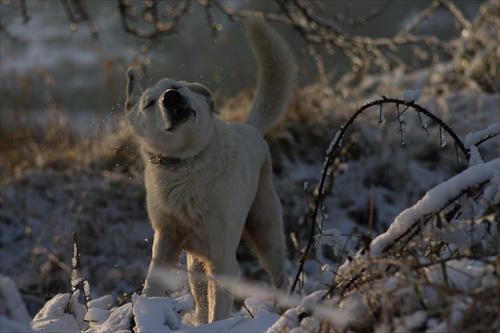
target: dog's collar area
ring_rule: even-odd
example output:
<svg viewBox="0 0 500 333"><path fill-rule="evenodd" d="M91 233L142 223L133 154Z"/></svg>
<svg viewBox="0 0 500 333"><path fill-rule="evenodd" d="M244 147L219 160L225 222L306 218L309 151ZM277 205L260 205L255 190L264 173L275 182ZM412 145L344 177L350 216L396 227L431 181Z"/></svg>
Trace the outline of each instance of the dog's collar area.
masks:
<svg viewBox="0 0 500 333"><path fill-rule="evenodd" d="M151 156L149 160L152 164L171 165L173 165L181 163L183 160L179 158L173 157L159 156L161 155L156 154L152 156Z"/></svg>

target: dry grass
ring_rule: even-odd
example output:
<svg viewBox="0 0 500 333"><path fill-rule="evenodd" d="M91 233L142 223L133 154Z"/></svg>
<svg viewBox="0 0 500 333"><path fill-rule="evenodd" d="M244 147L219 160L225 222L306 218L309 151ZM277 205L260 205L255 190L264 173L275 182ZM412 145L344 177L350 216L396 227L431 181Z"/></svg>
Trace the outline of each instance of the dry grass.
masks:
<svg viewBox="0 0 500 333"><path fill-rule="evenodd" d="M102 133L91 136L81 136L70 129L67 112L60 110L53 110L46 114L42 122L33 123L27 126L20 123L10 126L0 125L0 143L1 147L0 156L1 160L0 165L2 172L3 178L13 174L19 174L24 171L34 169L38 170L53 169L62 171L71 169L92 171L117 169L124 171L137 167L138 160L132 138L123 125L118 125L108 133Z"/></svg>
<svg viewBox="0 0 500 333"><path fill-rule="evenodd" d="M77 135L71 128L68 112L54 106L38 121L32 120L28 123L18 119L9 124L2 122L0 129L1 160L0 165L4 175L21 172L28 169L38 169L51 168L62 170L73 168L85 168L111 170L116 168L123 170L136 167L140 164L135 147L125 125L118 120L109 133L100 133L93 135ZM333 130L340 120L330 109L321 103L333 93L327 89L316 90L317 87L308 87L303 89L297 89L291 104L279 125L272 129L266 138L269 142L274 156L279 157L283 153L293 159L311 155L310 150L315 147L321 147L321 152L316 156L319 160ZM253 90L247 89L227 101L221 108L222 117L231 122L243 122L247 115L253 98Z"/></svg>

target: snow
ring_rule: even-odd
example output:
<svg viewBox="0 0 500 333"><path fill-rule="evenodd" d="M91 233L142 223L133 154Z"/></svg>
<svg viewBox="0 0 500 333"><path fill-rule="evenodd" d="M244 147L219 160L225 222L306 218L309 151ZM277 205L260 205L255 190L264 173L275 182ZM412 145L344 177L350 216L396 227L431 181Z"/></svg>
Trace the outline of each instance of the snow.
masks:
<svg viewBox="0 0 500 333"><path fill-rule="evenodd" d="M246 321L241 324L236 326L231 329L232 332L266 332L280 317L279 315L265 311L260 311L256 313L255 318Z"/></svg>
<svg viewBox="0 0 500 333"><path fill-rule="evenodd" d="M486 163L473 166L449 180L442 183L430 190L425 195L417 204L398 215L387 231L374 239L370 245L370 254L374 256L382 255L383 251L391 244L414 223L421 220L428 215L439 212L447 203L468 188L476 184L482 183L489 180L493 181L492 188L492 192L498 194L500 186L497 176L499 172L500 159L496 159Z"/></svg>
<svg viewBox="0 0 500 333"><path fill-rule="evenodd" d="M86 332L93 333L124 332L130 332L130 324L133 319L132 303L129 303L122 306L111 309L109 317L103 324L97 325L86 330Z"/></svg>
<svg viewBox="0 0 500 333"><path fill-rule="evenodd" d="M500 135L500 123L490 124L486 129L467 134L464 141L464 146L470 150L470 154L471 156L470 160L470 164L478 164L483 163L483 159L481 158L479 150L476 144L480 141L484 139L494 137Z"/></svg>
<svg viewBox="0 0 500 333"><path fill-rule="evenodd" d="M176 301L165 298L148 298L140 296L136 294L132 297L133 311L136 324L135 331L138 332L167 332L171 330L174 331L183 327L177 312L175 310L175 305Z"/></svg>
<svg viewBox="0 0 500 333"><path fill-rule="evenodd" d="M13 280L0 274L0 327L2 332L31 332L30 324L31 318L29 314L18 290Z"/></svg>
<svg viewBox="0 0 500 333"><path fill-rule="evenodd" d="M92 300L88 302L88 307L89 309L93 309L93 308L105 310L109 309L112 305L114 301L112 297L110 295L106 295L99 298Z"/></svg>
<svg viewBox="0 0 500 333"><path fill-rule="evenodd" d="M91 327L101 326L102 325L107 321L111 314L111 311L106 310L98 308L89 308L89 309L85 316L85 321L87 321Z"/></svg>
<svg viewBox="0 0 500 333"><path fill-rule="evenodd" d="M34 331L71 332L79 332L86 328L87 326L84 320L87 310L83 305L78 302L79 290L72 294L58 294L48 302L44 306L33 319L31 324Z"/></svg>
<svg viewBox="0 0 500 333"><path fill-rule="evenodd" d="M300 320L296 309L289 309L276 321L275 321L273 325L268 328L267 332L270 333L277 333L282 332L287 330L291 330L298 327L300 322Z"/></svg>
<svg viewBox="0 0 500 333"><path fill-rule="evenodd" d="M444 281L446 284L451 285L454 289L468 293L473 291L482 286L490 285L496 282L492 280L494 275L494 268L480 261L469 259L465 259L463 260L452 260L446 263L446 277L443 268L441 267L424 268L424 273L430 283L440 283ZM490 260L495 261L494 256Z"/></svg>
<svg viewBox="0 0 500 333"><path fill-rule="evenodd" d="M466 135L464 142L465 146L469 148L473 145L474 145L481 140L488 137L498 136L500 133L500 123L496 123L488 126L486 129L478 131L473 132Z"/></svg>

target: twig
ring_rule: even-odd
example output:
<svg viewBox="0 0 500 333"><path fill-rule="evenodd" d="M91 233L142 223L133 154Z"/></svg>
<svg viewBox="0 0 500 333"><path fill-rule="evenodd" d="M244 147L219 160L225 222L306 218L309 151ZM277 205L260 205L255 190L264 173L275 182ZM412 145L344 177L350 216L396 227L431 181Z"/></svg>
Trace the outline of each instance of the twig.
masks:
<svg viewBox="0 0 500 333"><path fill-rule="evenodd" d="M80 255L79 253L76 232L73 232L72 237L72 261L71 284L71 295L79 288L80 288L83 294L85 305L88 309L88 303L90 300L90 288L87 280L83 276L81 270ZM71 297L68 304L68 309L70 308L70 304Z"/></svg>
<svg viewBox="0 0 500 333"><path fill-rule="evenodd" d="M144 284L142 284L142 285L131 292L125 293L123 294L118 303L118 307L122 306L122 305L126 304L127 300L131 299L131 295L135 294L136 293L144 288Z"/></svg>
<svg viewBox="0 0 500 333"><path fill-rule="evenodd" d="M30 18L28 14L26 3L26 0L21 0L20 2L20 6L22 21L23 24L27 24L29 22Z"/></svg>
<svg viewBox="0 0 500 333"><path fill-rule="evenodd" d="M140 11L133 5L126 0L119 0L119 6L120 16L123 28L127 32L141 38L152 40L173 34L177 32L180 19L188 13L191 6L189 1L182 1L176 4L177 11L175 11L172 15L164 17L158 16L158 7L157 0L153 0L146 2L146 8ZM135 21L142 19L147 22L148 14L152 16L153 27L151 31L144 30L130 24L128 20Z"/></svg>
<svg viewBox="0 0 500 333"><path fill-rule="evenodd" d="M349 17L348 21L349 28L353 28L357 26L364 26L368 24L368 22L378 17L386 10L391 6L394 1L395 0L387 0L383 5L378 8L373 9L369 12L363 15L356 18Z"/></svg>
<svg viewBox="0 0 500 333"><path fill-rule="evenodd" d="M74 23L78 23L83 21L87 22L90 28L90 31L93 37L97 39L99 30L96 24L90 16L85 6L84 1L80 0L61 0L62 5L65 10L69 20Z"/></svg>

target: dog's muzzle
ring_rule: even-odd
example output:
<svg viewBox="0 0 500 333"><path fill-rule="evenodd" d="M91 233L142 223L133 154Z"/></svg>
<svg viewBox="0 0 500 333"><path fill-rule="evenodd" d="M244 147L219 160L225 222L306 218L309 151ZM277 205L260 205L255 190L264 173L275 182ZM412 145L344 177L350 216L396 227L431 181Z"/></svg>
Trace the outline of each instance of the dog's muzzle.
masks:
<svg viewBox="0 0 500 333"><path fill-rule="evenodd" d="M196 112L189 107L189 100L181 94L178 90L174 89L167 89L161 97L162 110L166 116L167 125L166 130L170 131L174 129L181 124L187 121L191 115L196 116Z"/></svg>

